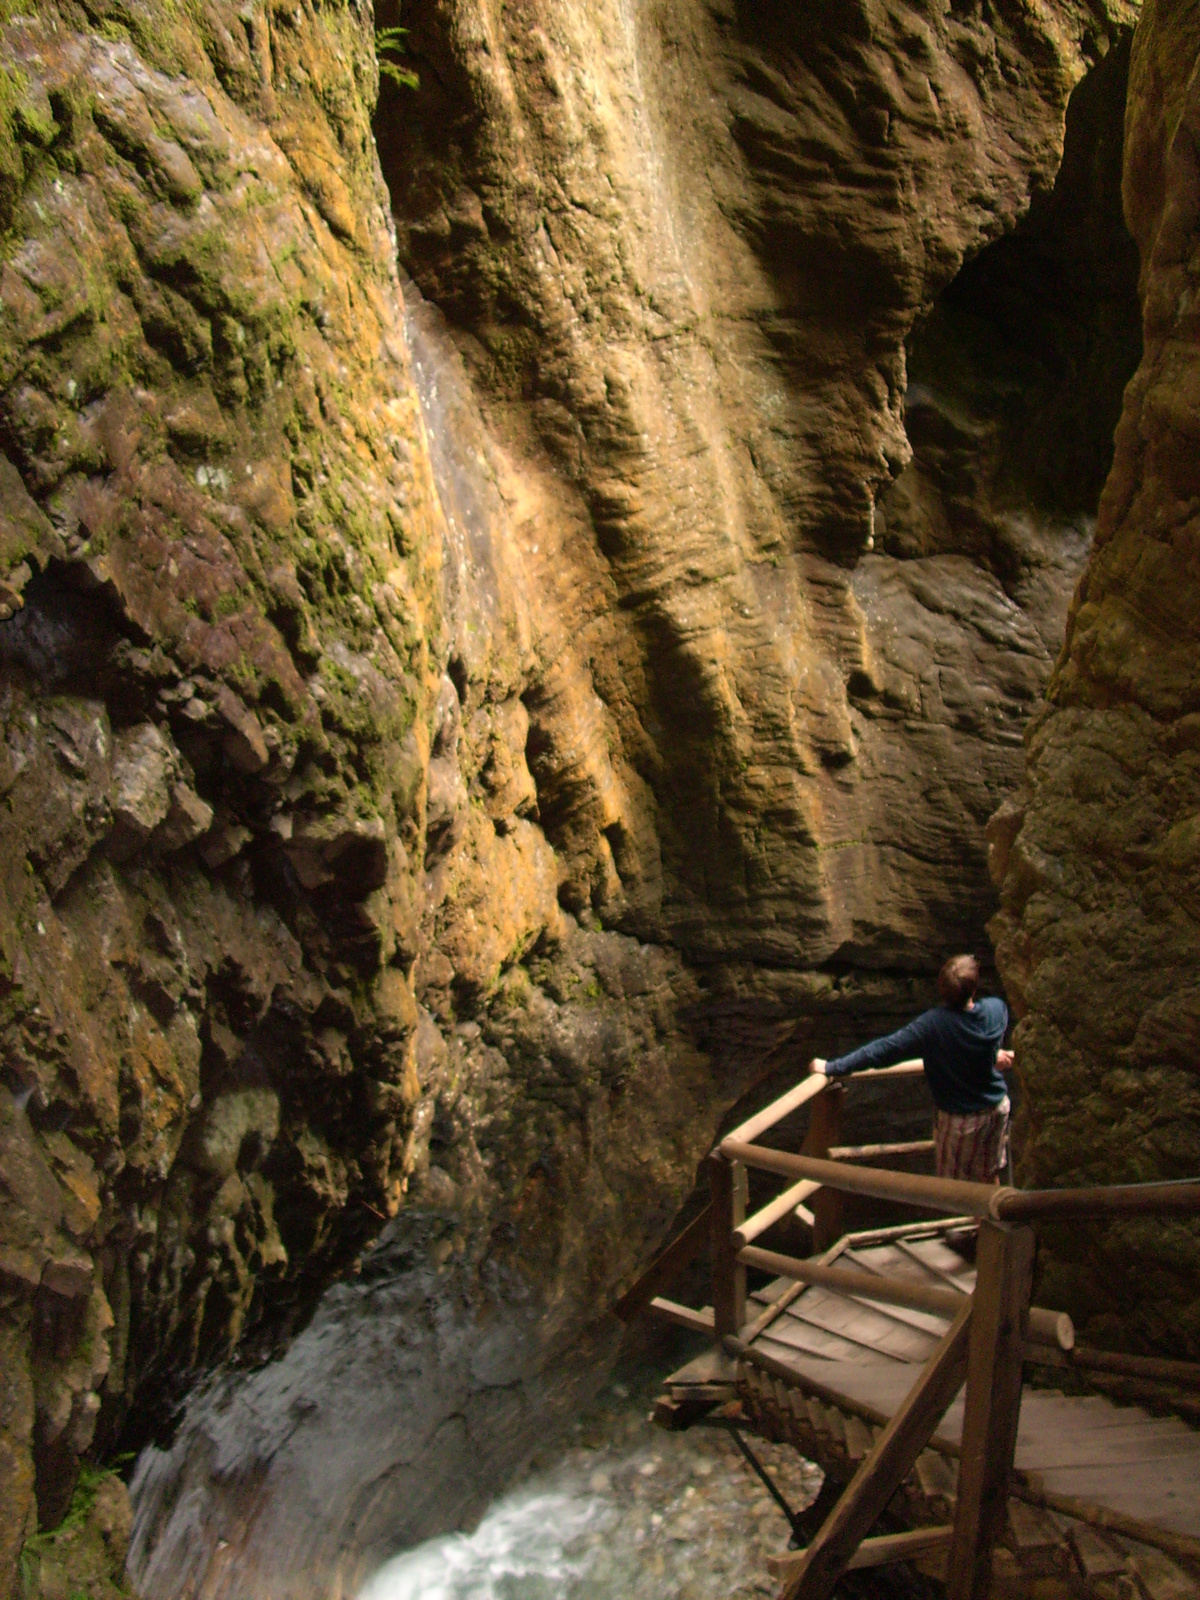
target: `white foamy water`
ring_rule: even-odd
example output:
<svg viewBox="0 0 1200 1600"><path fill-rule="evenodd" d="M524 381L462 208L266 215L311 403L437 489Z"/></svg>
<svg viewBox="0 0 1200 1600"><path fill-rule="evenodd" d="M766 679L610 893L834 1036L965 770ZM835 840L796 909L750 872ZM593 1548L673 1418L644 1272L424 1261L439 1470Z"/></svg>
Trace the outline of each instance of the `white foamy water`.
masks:
<svg viewBox="0 0 1200 1600"><path fill-rule="evenodd" d="M667 1600L748 1600L777 1591L766 1567L767 1555L785 1550L790 1530L778 1509L725 1434L701 1428L670 1435L650 1425L646 1413L653 1386L634 1396L616 1384L575 1429L565 1444L543 1456L523 1485L494 1503L473 1533L435 1538L387 1562L360 1591L355 1600ZM813 1499L821 1474L786 1448L759 1440L753 1446L792 1505L798 1509Z"/></svg>
<svg viewBox="0 0 1200 1600"><path fill-rule="evenodd" d="M521 1490L494 1504L472 1535L457 1534L434 1539L388 1562L359 1593L358 1600L556 1600L573 1592L574 1584L585 1578L596 1552L595 1537L616 1517L615 1507L597 1497L577 1498L563 1494Z"/></svg>

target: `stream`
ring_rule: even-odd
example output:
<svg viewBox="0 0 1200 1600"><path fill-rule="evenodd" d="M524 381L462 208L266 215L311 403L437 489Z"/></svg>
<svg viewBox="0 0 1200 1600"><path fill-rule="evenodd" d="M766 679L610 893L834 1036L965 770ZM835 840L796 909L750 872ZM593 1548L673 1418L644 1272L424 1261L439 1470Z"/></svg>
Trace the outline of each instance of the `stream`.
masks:
<svg viewBox="0 0 1200 1600"><path fill-rule="evenodd" d="M735 1600L777 1592L766 1565L767 1556L786 1550L790 1531L782 1513L726 1433L706 1426L669 1434L648 1420L660 1374L643 1370L611 1384L574 1426L567 1442L533 1463L525 1479L491 1505L473 1532L434 1538L386 1562L359 1591L357 1600L584 1600ZM814 1500L821 1481L820 1470L785 1447L750 1438L751 1446L794 1510Z"/></svg>

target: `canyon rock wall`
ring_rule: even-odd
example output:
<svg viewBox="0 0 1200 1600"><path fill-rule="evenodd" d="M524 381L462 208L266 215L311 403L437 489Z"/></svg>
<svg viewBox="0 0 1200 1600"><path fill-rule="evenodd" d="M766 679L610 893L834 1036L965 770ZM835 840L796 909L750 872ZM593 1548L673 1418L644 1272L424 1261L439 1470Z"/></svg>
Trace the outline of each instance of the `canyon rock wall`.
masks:
<svg viewBox="0 0 1200 1600"><path fill-rule="evenodd" d="M0 1159L1 1163L0 1593L26 1533L63 1515L82 1452L156 1440L140 1471L135 1574L149 1595L236 1594L247 1572L279 1594L325 1594L338 1563L469 1514L555 1411L532 1392L542 1362L591 1324L664 1234L723 1113L763 1075L847 1043L919 1006L946 946L979 945L990 906L981 825L1021 775L1021 729L1049 674L1089 528L1089 479L1039 467L1043 431L1065 414L1059 386L1031 381L1052 328L1094 380L1083 451L1104 458L1107 407L1129 368L1122 282L1088 240L1112 207L1107 176L1131 5L834 1L817 6L414 3L404 11L418 91L387 86L379 112L370 8L357 4L57 0L5 15L0 97ZM1013 243L1037 298L1052 267L1061 299L1032 318L997 292L987 253ZM906 343L950 281L959 283L917 333L908 431ZM265 1510L302 1491L320 1514L297 1521ZM1055 189L1065 132L1082 153ZM381 1440L363 1419L381 1408L399 1420Z"/></svg>
<svg viewBox="0 0 1200 1600"><path fill-rule="evenodd" d="M1149 0L1134 38L1126 123L1125 212L1140 253L1145 355L1126 395L1112 470L1101 500L1094 549L1071 606L1066 645L1029 735L1025 783L988 829L1002 906L992 926L1006 988L1022 1019L1016 1033L1018 1067L1027 1105L1020 1176L1029 1184L1143 1181L1194 1176L1200 1169L1200 938L1197 932L1200 823L1200 691L1197 686L1197 566L1200 412L1200 322L1196 307L1200 252L1200 20L1194 8ZM1042 1292L1050 1303L1069 1305L1090 1339L1200 1356L1200 1228L1186 1220L1150 1219L1053 1233Z"/></svg>
<svg viewBox="0 0 1200 1600"><path fill-rule="evenodd" d="M35 1512L52 1527L70 1502L79 1452L113 1438L139 1396L170 1412L190 1370L227 1357L256 1336L282 1337L401 1199L419 1094L413 990L430 716L437 697L440 527L404 341L390 235L369 128L377 75L367 12L345 7L316 21L290 10L277 29L219 8L49 6L7 19L4 48L0 382L2 594L0 990L3 1066L5 1345L3 1584Z"/></svg>

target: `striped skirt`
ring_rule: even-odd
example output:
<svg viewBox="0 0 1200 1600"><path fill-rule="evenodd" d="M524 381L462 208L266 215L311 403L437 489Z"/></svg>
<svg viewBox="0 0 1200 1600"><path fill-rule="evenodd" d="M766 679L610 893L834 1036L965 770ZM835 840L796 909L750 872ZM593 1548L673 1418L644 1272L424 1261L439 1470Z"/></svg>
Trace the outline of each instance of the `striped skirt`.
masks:
<svg viewBox="0 0 1200 1600"><path fill-rule="evenodd" d="M956 1114L936 1110L933 1129L936 1148L936 1169L938 1177L968 1180L986 1183L994 1182L1005 1163L1008 1127L1011 1107L1006 1097L998 1106L978 1113Z"/></svg>

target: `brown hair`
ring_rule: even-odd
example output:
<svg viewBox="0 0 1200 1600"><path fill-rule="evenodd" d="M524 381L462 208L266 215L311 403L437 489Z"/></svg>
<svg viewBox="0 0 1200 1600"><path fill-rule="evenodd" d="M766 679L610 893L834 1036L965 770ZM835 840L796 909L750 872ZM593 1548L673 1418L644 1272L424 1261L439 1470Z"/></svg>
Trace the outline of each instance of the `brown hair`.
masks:
<svg viewBox="0 0 1200 1600"><path fill-rule="evenodd" d="M945 1004L955 1009L964 1009L974 996L979 982L979 965L973 954L956 955L946 961L938 975L937 986L940 997Z"/></svg>

